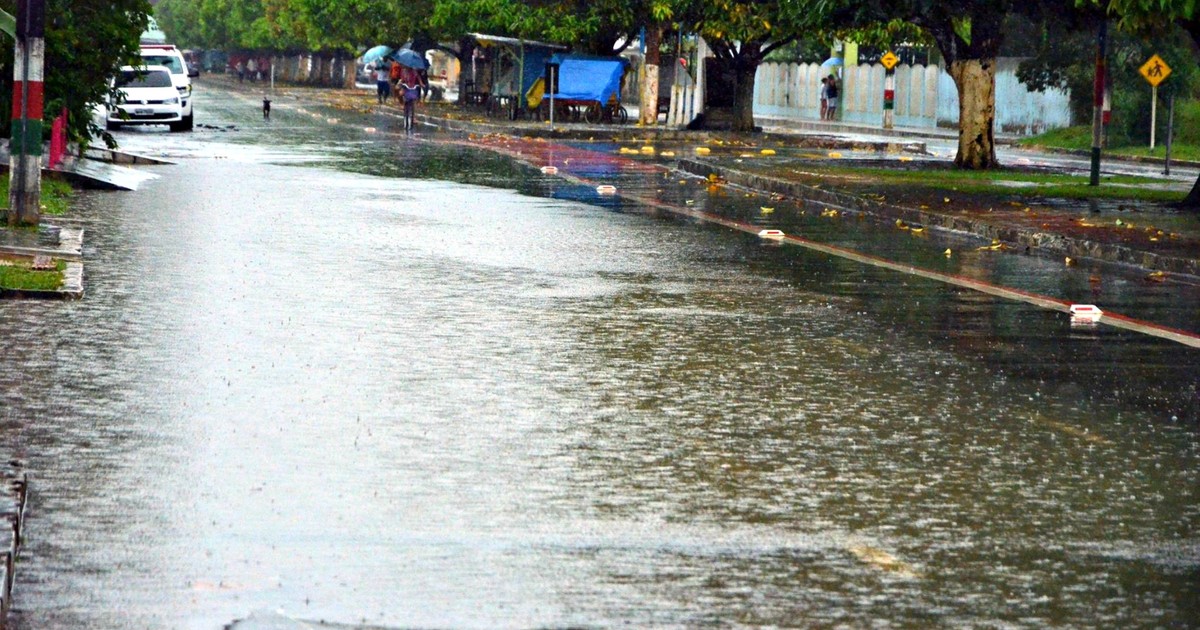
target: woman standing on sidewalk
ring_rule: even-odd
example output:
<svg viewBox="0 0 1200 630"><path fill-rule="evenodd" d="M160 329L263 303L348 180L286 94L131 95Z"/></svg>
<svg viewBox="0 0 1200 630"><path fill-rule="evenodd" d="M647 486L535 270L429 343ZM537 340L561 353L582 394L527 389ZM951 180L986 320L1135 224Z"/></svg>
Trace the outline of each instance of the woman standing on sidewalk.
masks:
<svg viewBox="0 0 1200 630"><path fill-rule="evenodd" d="M827 80L826 95L827 93L827 106L825 120L834 120L838 102L839 92L835 75L830 74Z"/></svg>
<svg viewBox="0 0 1200 630"><path fill-rule="evenodd" d="M828 110L828 78L822 76L821 80L820 97L820 119L825 121Z"/></svg>

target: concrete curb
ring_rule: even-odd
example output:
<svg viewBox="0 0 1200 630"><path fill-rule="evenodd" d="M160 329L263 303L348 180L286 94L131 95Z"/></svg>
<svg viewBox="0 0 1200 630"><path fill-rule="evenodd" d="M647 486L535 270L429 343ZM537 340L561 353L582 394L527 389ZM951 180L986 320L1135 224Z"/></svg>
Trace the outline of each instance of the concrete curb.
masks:
<svg viewBox="0 0 1200 630"><path fill-rule="evenodd" d="M83 276L82 245L84 232L82 228L61 227L59 231L59 247L54 249L0 246L0 253L23 257L47 256L51 258L66 261L66 267L63 272L63 284L57 289L49 291L5 289L0 288L0 299L52 299L75 300L82 299L84 293Z"/></svg>
<svg viewBox="0 0 1200 630"><path fill-rule="evenodd" d="M712 140L730 141L745 139L747 134L713 131L693 131L659 127L639 127L635 125L583 125L576 123L552 129L547 125L496 123L462 120L417 113L415 118L418 123L441 130L460 133L490 134L563 140L595 141L599 139L615 142L685 142L702 144ZM813 148L833 148L895 153L900 152L922 154L926 153L926 143L897 136L898 140L847 140L828 136L788 134L763 132L750 135L759 144L781 144L787 146Z"/></svg>
<svg viewBox="0 0 1200 630"><path fill-rule="evenodd" d="M678 161L677 167L684 172L704 177L714 173L732 184L765 192L828 205L889 220L899 219L943 230L967 234L1017 245L1031 253L1092 259L1103 262L1137 266L1147 269L1200 277L1200 260L1162 255L1133 249L1127 246L1103 243L1025 228L998 225L984 221L930 212L876 201L844 192L826 190L795 182L749 173L699 160L686 158Z"/></svg>
<svg viewBox="0 0 1200 630"><path fill-rule="evenodd" d="M24 525L28 495L28 475L23 470L21 462L13 460L0 467L0 517L7 525L4 529L5 533L0 535L0 574L0 625L7 626L7 616L12 607L13 587L15 576L15 563L22 545Z"/></svg>
<svg viewBox="0 0 1200 630"><path fill-rule="evenodd" d="M178 162L160 158L113 149L90 147L83 157L114 164L131 165L177 165Z"/></svg>

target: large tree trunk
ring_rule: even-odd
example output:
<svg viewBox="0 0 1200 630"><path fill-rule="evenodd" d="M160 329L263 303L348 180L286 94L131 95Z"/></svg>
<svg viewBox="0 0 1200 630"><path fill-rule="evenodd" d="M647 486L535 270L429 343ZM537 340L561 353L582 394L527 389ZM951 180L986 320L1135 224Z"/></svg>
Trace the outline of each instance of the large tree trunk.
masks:
<svg viewBox="0 0 1200 630"><path fill-rule="evenodd" d="M472 81L471 66L476 46L474 37L466 36L459 40L459 49L457 57L459 62L458 93L458 102L464 105L467 101L467 92L471 89L478 89L473 84L468 87L468 83Z"/></svg>
<svg viewBox="0 0 1200 630"><path fill-rule="evenodd" d="M955 163L958 168L977 170L993 168L999 165L995 154L994 135L995 83L996 66L994 58L979 59L961 59L950 62L949 73L955 82L959 98L959 145Z"/></svg>
<svg viewBox="0 0 1200 630"><path fill-rule="evenodd" d="M1186 198L1178 204L1181 209L1195 211L1200 211L1200 177L1198 177L1196 182Z"/></svg>
<svg viewBox="0 0 1200 630"><path fill-rule="evenodd" d="M1178 204L1181 209L1188 210L1195 212L1200 212L1200 178L1199 176L1192 189L1185 199ZM1200 49L1200 12L1197 12L1193 18L1189 20L1181 20L1182 24L1186 31L1190 34L1197 49Z"/></svg>
<svg viewBox="0 0 1200 630"><path fill-rule="evenodd" d="M646 52L640 84L639 107L640 111L639 122L643 125L656 125L658 116L659 72L659 66L661 58L660 50L662 27L658 25L651 25L646 31Z"/></svg>
<svg viewBox="0 0 1200 630"><path fill-rule="evenodd" d="M733 131L742 132L751 132L755 129L753 114L755 79L758 62L752 61L738 60L735 64L735 90L733 108Z"/></svg>

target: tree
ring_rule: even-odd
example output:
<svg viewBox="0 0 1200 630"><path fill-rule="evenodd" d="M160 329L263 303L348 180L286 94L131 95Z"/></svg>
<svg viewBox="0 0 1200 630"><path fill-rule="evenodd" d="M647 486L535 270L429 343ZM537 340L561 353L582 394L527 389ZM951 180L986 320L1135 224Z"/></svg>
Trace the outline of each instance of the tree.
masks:
<svg viewBox="0 0 1200 630"><path fill-rule="evenodd" d="M995 152L994 127L996 58L1004 39L1004 17L1014 10L1013 0L963 0L956 2L936 2L926 0L818 0L818 4L839 3L832 12L836 20L863 27L898 20L906 21L925 30L934 41L948 65L948 72L955 82L959 98L959 140L955 166L967 169L985 169L998 166Z"/></svg>
<svg viewBox="0 0 1200 630"><path fill-rule="evenodd" d="M1169 91L1183 96L1200 86L1200 70L1191 39L1174 25L1169 25L1152 40L1117 29L1109 29L1107 45L1108 84L1111 96L1111 121L1106 124L1105 136L1110 147L1147 143L1151 121L1151 90L1137 70L1152 54L1159 54L1172 68L1171 77L1159 94ZM1019 54L1025 57L1019 67L1017 76L1030 90L1065 89L1070 95L1073 120L1090 122L1093 108L1095 68L1094 58L1081 52L1094 50L1097 30L1104 16L1097 10L1083 20L1064 21L1064 13L1049 14L1043 23L1027 24L1024 30L1032 36L1015 47L1011 37L1006 46L1014 56ZM1158 120L1165 126L1165 115Z"/></svg>
<svg viewBox="0 0 1200 630"><path fill-rule="evenodd" d="M803 29L821 23L820 13L807 3L789 2L785 0L698 0L688 13L696 31L704 37L718 59L732 69L734 77L733 126L734 131L754 131L753 104L756 72L765 57L775 50L796 40Z"/></svg>
<svg viewBox="0 0 1200 630"><path fill-rule="evenodd" d="M431 0L433 5L427 25L430 34L459 39L458 51L446 50L456 55L461 63L468 63L474 49L474 41L465 35L473 32L570 45L577 51L600 55L612 55L624 49L634 40L637 30L649 16L668 16L672 0L483 0Z"/></svg>
<svg viewBox="0 0 1200 630"><path fill-rule="evenodd" d="M1195 0L1080 0L1082 5L1098 1L1110 15L1116 16L1120 27L1135 33L1152 36L1168 24L1173 23L1179 26L1191 37L1196 49L1200 52L1200 8ZM1194 211L1200 211L1200 176L1191 191L1179 205L1183 208Z"/></svg>
<svg viewBox="0 0 1200 630"><path fill-rule="evenodd" d="M45 73L44 81L45 109L48 116L54 116L64 108L68 111L68 135L70 140L86 146L95 135L112 144L112 137L92 122L92 108L108 101L114 94L108 83L122 65L137 62L139 36L145 28L151 9L147 0L46 0ZM12 47L8 46L0 70L0 106L11 112L12 78ZM0 9L15 13L15 1L0 2ZM11 132L6 125L1 133L6 136Z"/></svg>

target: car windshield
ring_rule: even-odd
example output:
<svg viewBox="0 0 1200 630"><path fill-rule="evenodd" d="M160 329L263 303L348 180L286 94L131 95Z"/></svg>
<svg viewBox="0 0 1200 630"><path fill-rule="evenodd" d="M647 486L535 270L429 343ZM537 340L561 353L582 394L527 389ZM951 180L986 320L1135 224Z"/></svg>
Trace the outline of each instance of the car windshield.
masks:
<svg viewBox="0 0 1200 630"><path fill-rule="evenodd" d="M179 57L168 55L142 55L143 62L147 65L160 65L168 68L172 74L182 74L184 70L180 61Z"/></svg>
<svg viewBox="0 0 1200 630"><path fill-rule="evenodd" d="M127 70L121 72L116 81L116 87L121 88L140 88L147 87L151 88L164 87L172 87L172 82L168 73L161 70L139 71Z"/></svg>

